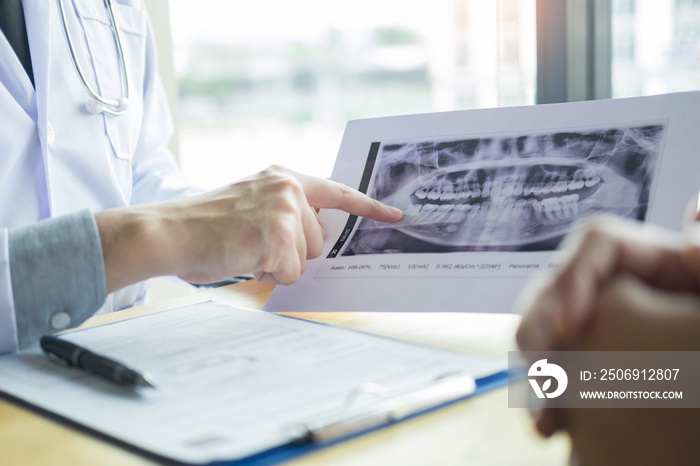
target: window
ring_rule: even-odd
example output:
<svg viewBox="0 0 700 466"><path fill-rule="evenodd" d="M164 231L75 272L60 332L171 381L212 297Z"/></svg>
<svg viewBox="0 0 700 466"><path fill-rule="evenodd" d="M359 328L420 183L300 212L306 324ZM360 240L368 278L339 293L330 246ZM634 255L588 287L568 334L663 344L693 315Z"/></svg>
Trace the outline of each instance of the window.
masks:
<svg viewBox="0 0 700 466"><path fill-rule="evenodd" d="M612 81L613 97L623 97L692 90L700 89L700 0L613 0L612 33L613 46L612 69Z"/></svg>
<svg viewBox="0 0 700 466"><path fill-rule="evenodd" d="M178 107L180 159L183 169L194 182L206 188L218 186L276 163L310 174L329 177L346 122L351 119L413 113L534 103L536 55L535 32L535 0L357 0L343 3L317 0L237 2L170 0L176 71L180 90Z"/></svg>

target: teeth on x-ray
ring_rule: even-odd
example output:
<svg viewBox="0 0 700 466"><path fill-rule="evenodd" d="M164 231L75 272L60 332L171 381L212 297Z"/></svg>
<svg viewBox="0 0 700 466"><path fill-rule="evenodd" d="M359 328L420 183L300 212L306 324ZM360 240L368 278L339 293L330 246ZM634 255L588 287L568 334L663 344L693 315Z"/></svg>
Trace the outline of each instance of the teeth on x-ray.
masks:
<svg viewBox="0 0 700 466"><path fill-rule="evenodd" d="M641 220L645 218L665 129L663 124L581 131L432 141L394 142L382 145L376 164L370 196L404 210L404 218L396 224L382 225L364 219L343 254L452 251L457 250L549 250L554 248L575 220L596 212L605 212Z"/></svg>
<svg viewBox="0 0 700 466"><path fill-rule="evenodd" d="M437 177L414 191L405 213L413 224L426 223L459 223L465 220L469 214L471 218L488 215L493 211L503 214L507 213L511 218L532 216L543 221L578 217L578 202L580 198L592 195L594 189L602 180L596 168L586 168L556 170L537 176L532 174L533 170L525 171L518 178L509 173L502 177L482 173L465 171Z"/></svg>

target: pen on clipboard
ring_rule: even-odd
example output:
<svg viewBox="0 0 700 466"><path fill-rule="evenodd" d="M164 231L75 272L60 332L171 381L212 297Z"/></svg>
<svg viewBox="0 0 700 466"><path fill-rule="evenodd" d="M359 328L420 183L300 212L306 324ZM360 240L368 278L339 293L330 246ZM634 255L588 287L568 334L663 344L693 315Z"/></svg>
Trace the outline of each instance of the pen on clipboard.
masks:
<svg viewBox="0 0 700 466"><path fill-rule="evenodd" d="M398 421L415 414L467 396L475 392L476 383L472 375L460 374L450 374L447 376L438 378L419 387L395 395L385 392L381 385L369 383L365 385L376 386L383 390L370 390L360 387L361 391L380 397L380 401L363 406L348 406L332 412L319 415L295 426L290 426L296 433L294 443L320 443L340 438L389 423ZM358 393L350 393L351 403Z"/></svg>
<svg viewBox="0 0 700 466"><path fill-rule="evenodd" d="M79 368L118 383L137 387L142 386L156 388L150 376L145 373L138 372L119 362L95 353L68 341L60 338L49 336L43 336L40 340L40 345L42 349L49 358L58 362Z"/></svg>

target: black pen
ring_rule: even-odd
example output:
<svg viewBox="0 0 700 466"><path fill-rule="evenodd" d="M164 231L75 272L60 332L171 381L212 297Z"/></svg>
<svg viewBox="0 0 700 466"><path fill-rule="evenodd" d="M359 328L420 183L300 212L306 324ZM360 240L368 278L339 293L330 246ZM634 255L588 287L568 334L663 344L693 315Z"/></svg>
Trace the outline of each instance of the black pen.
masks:
<svg viewBox="0 0 700 466"><path fill-rule="evenodd" d="M135 386L142 386L156 388L147 374L138 372L121 363L97 354L68 341L60 338L49 336L43 336L40 340L41 347L48 357L68 365L80 368L119 383Z"/></svg>

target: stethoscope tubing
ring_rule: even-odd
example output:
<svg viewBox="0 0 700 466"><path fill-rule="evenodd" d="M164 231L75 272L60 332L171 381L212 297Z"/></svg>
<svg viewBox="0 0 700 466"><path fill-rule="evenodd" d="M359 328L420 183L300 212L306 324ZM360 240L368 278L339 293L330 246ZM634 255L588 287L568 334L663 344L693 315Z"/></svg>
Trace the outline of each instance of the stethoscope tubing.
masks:
<svg viewBox="0 0 700 466"><path fill-rule="evenodd" d="M59 11L64 32L65 37L74 67L85 90L92 100L102 105L100 106L85 105L91 113L95 113L104 112L113 115L122 115L126 110L128 106L129 92L129 86L127 66L122 45L121 34L114 14L111 0L104 0L105 5L111 22L111 28L119 59L121 79L121 84L124 90L124 96L117 99L109 99L96 92L89 83L79 63L73 44L67 23L63 0L57 0L59 5Z"/></svg>

